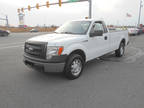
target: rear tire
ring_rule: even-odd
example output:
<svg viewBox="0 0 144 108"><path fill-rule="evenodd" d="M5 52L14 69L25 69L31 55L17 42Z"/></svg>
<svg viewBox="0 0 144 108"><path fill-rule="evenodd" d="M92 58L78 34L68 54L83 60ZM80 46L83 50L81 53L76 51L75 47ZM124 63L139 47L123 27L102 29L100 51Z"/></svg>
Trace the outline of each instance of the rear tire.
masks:
<svg viewBox="0 0 144 108"><path fill-rule="evenodd" d="M71 55L70 55L66 63L65 70L64 69L64 74L68 79L73 80L79 78L82 72L84 67L84 63L85 63L83 58L78 54L73 54Z"/></svg>
<svg viewBox="0 0 144 108"><path fill-rule="evenodd" d="M125 46L124 42L121 42L121 43L118 50L115 51L116 58L117 57L122 57L124 55L125 51Z"/></svg>

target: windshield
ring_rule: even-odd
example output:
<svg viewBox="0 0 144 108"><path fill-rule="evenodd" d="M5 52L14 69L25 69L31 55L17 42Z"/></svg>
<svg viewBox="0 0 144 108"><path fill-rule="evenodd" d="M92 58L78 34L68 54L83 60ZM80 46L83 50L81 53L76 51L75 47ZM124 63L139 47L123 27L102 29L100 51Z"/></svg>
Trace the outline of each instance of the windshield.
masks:
<svg viewBox="0 0 144 108"><path fill-rule="evenodd" d="M86 34L90 25L91 22L89 21L73 21L71 22L65 23L65 24L58 28L55 32L55 33L68 34Z"/></svg>

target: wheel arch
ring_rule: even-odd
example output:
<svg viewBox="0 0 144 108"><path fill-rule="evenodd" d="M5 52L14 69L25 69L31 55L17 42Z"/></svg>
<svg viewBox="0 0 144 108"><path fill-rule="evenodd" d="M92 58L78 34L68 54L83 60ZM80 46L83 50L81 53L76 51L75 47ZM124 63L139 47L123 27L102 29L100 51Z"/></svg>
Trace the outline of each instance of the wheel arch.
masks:
<svg viewBox="0 0 144 108"><path fill-rule="evenodd" d="M81 57L82 55L82 57L86 63L86 56L85 52L81 49L76 49L72 51L69 55L69 56L73 54L79 54Z"/></svg>
<svg viewBox="0 0 144 108"><path fill-rule="evenodd" d="M120 43L120 44L123 43L124 43L125 46L126 44L126 39L123 38Z"/></svg>

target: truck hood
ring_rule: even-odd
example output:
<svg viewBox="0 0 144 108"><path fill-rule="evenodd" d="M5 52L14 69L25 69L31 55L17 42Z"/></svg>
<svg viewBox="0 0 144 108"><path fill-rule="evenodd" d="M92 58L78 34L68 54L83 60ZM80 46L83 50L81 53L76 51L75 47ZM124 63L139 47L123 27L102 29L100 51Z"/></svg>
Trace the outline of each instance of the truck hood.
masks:
<svg viewBox="0 0 144 108"><path fill-rule="evenodd" d="M70 44L74 42L78 42L83 41L86 39L86 35L79 35L65 34L59 34L53 33L55 34L49 34L38 36L31 38L28 40L27 41L42 42L48 42L49 45L63 45L65 43L69 43Z"/></svg>

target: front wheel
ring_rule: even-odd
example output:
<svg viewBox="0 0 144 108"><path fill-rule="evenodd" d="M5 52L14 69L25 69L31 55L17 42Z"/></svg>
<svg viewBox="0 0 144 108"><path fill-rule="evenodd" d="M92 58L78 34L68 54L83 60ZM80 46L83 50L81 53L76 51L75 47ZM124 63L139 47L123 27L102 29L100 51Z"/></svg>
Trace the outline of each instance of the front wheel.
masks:
<svg viewBox="0 0 144 108"><path fill-rule="evenodd" d="M72 54L72 56L71 54L67 61L64 72L65 75L68 79L73 80L79 77L80 77L81 74L83 70L84 66L84 60L80 55L76 54Z"/></svg>
<svg viewBox="0 0 144 108"><path fill-rule="evenodd" d="M115 51L116 58L117 57L122 57L124 55L125 51L125 46L124 42L121 42L121 43L118 50Z"/></svg>

